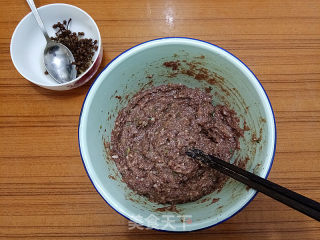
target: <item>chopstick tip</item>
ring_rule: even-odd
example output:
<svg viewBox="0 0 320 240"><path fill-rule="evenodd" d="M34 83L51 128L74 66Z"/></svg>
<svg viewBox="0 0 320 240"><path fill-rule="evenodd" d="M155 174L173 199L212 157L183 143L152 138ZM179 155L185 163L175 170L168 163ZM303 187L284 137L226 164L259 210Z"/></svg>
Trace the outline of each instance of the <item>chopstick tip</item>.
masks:
<svg viewBox="0 0 320 240"><path fill-rule="evenodd" d="M195 158L200 157L198 156L204 153L200 150L196 149L189 149L185 152L186 154L186 155L190 157Z"/></svg>

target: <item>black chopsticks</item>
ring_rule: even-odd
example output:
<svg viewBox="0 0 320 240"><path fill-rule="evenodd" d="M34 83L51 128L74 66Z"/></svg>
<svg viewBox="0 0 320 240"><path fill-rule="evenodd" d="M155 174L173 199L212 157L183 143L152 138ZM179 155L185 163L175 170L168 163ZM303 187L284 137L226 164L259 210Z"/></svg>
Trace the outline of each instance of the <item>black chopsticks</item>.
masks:
<svg viewBox="0 0 320 240"><path fill-rule="evenodd" d="M320 203L306 197L281 186L240 168L236 166L211 155L207 155L200 150L197 149L187 150L186 154L191 157L195 159L199 160L211 167L239 181L258 191L267 195L285 204L290 207L299 211L309 216L310 217L320 221Z"/></svg>

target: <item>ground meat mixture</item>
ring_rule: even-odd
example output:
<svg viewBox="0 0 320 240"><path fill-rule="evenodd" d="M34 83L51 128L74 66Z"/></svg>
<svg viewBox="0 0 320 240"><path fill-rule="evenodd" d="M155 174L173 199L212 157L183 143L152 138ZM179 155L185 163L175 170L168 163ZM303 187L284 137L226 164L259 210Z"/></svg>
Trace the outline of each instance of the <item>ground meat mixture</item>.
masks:
<svg viewBox="0 0 320 240"><path fill-rule="evenodd" d="M239 137L243 136L243 131L239 126L239 120L235 112L222 105L213 106L212 101L212 96L204 90L189 88L183 85L162 85L138 93L131 99L126 107L120 111L115 123L111 138L111 157L115 162L124 182L132 189L138 193L147 197L152 201L160 203L169 203L173 204L194 201L218 189L224 184L226 177L218 172L185 155L186 149L195 148L200 149L206 153L214 155L228 162L235 150L239 148Z"/></svg>

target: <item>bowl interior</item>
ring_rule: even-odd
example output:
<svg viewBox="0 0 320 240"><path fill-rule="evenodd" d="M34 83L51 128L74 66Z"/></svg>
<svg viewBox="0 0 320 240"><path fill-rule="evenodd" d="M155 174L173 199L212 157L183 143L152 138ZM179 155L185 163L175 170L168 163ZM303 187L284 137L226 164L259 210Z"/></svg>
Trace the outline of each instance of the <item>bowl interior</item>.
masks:
<svg viewBox="0 0 320 240"><path fill-rule="evenodd" d="M221 191L212 193L195 202L177 205L177 212L162 211L164 206L149 201L144 197L137 195L124 184L113 161L107 156L104 146L104 141L108 142L118 111L125 106L129 98L139 90L156 85L171 83L180 83L192 87L206 88L210 86L214 97L213 104L226 104L236 111L240 117L242 126L245 121L250 130L246 131L244 137L241 141L241 149L235 153L232 161L243 160L247 159L246 169L266 178L272 164L275 144L275 126L271 106L263 89L255 77L241 62L231 55L217 47L200 41L187 39L171 38L148 42L138 46L126 52L116 59L102 72L93 85L86 98L80 119L79 132L80 151L87 171L95 187L102 196L115 210L132 220L146 226L169 231L189 231L203 228L214 225L230 217L246 205L255 196L255 191L231 179L224 186ZM173 74L174 71L163 66L163 62L180 60L181 66L189 67L187 63L193 62L199 68L206 68L213 77L214 81L199 81L185 74ZM171 215L170 224L165 224L167 215Z"/></svg>
<svg viewBox="0 0 320 240"><path fill-rule="evenodd" d="M36 22L36 21L31 13L28 13L21 21L16 28L11 41L11 55L14 65L23 77L36 84L42 86L59 86L64 85L56 83L49 75L44 75L45 69L43 58L43 52L46 45L45 39ZM74 32L84 32L86 38L90 38L98 40L100 46L100 36L98 28L92 18L82 10L74 6L65 4L53 4L40 7L38 11L50 36L55 36L55 31L52 27L53 24L72 18L70 25L70 30ZM97 50L92 60L94 62L99 54L99 49ZM83 72L80 76L68 83L69 84L78 80L84 74Z"/></svg>

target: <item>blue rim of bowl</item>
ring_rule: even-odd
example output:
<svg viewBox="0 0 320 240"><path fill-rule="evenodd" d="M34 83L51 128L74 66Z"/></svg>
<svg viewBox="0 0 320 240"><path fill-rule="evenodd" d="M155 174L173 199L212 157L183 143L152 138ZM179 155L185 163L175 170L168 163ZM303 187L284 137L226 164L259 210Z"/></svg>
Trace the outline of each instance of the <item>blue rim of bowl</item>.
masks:
<svg viewBox="0 0 320 240"><path fill-rule="evenodd" d="M78 143L81 159L87 175L95 189L102 198L112 209L125 218L130 221L134 221L128 217L122 214L109 204L107 200L103 197L97 189L90 176L88 173L87 169L82 156L80 144L80 126L83 108L86 101L88 95L92 87L99 77L106 69L109 65L122 55L132 49L144 44L155 41L165 39L182 39L193 40L208 44L218 48L234 57L244 65L248 69L258 82L267 98L272 114L274 122L274 145L272 157L270 165L265 177L263 178L267 179L271 170L274 160L276 149L277 135L277 131L275 117L271 102L264 88L259 80L256 76L246 64L237 57L228 51L216 45L206 41L194 38L184 37L162 37L164 38L159 38L146 41L136 45L126 50L117 56L109 62L97 76L91 85L84 99L80 113L78 127ZM220 224L226 221L234 216L243 210L256 196L258 192L256 191L254 195L249 199L247 203L234 213L230 216L212 225L198 229L182 231L175 231L152 228L151 229L164 232L180 233L193 232L202 230L207 229ZM151 228L147 226L143 225L142 226L146 227L150 229Z"/></svg>

